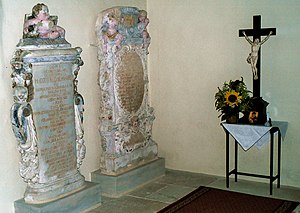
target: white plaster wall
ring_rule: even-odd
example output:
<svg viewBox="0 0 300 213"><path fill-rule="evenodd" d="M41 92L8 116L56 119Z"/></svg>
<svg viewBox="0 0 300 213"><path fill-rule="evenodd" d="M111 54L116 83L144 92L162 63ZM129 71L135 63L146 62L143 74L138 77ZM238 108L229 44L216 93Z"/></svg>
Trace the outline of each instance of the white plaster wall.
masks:
<svg viewBox="0 0 300 213"><path fill-rule="evenodd" d="M282 147L282 184L300 187L300 179L299 154L300 150L299 135L300 124L299 120L300 90L299 82L300 78L299 66L300 44L299 38L300 32L300 2L295 0L280 1L268 0L255 0L251 1L241 0L214 0L210 1L198 0L189 0L185 1L177 0L149 0L147 6L150 21L149 30L152 40L150 47L149 64L151 88L151 100L156 112L156 119L153 130L153 136L159 144L159 152L166 160L167 168L225 176L225 135L219 123L218 114L214 107L214 95L217 91L217 87L222 85L224 81L239 79L242 75L248 87L252 91L252 77L250 66L245 62L251 48L244 38L238 38L238 30L244 28L252 28L252 15L262 15L262 27L277 27L277 35L270 38L262 47L262 97L270 103L268 109L273 120L283 120L289 122L288 132ZM268 174L269 145L258 152L255 147L246 153L240 153L240 166L247 172L255 172ZM252 180L263 181L257 178Z"/></svg>
<svg viewBox="0 0 300 213"><path fill-rule="evenodd" d="M97 14L102 10L114 6L135 6L148 11L150 21L149 31L152 38L149 57L150 87L150 98L156 114L153 132L154 138L158 143L160 155L166 158L167 167L175 169L225 176L225 154L224 133L219 124L218 114L214 108L214 96L217 86L221 86L225 80L238 79L241 75L250 89L252 89L251 70L245 60L249 52L249 45L236 35L239 28L252 28L252 16L258 14L262 15L262 27L277 27L277 34L264 44L262 55L262 95L270 103L269 110L273 119L290 121L286 139L283 143L282 184L300 187L300 169L298 165L300 148L298 130L300 126L298 111L300 100L297 95L300 93L298 63L300 44L298 36L300 34L299 17L300 2L296 0L277 1L271 0L259 1L233 0L221 1L189 0L185 1L175 0L107 0L100 1L90 0L46 0L42 1L49 6L50 13L59 17L59 25L66 29L66 38L74 47L79 46L83 49L82 58L85 63L79 73L79 90L85 98L85 136L87 152L81 171L88 181L90 173L99 167L100 139L97 129L99 107L97 77L98 65L96 48L90 45L95 43L94 26ZM0 162L0 212L13 212L13 202L22 197L26 186L19 175L18 170L19 154L16 148L16 142L11 129L9 115L12 103L10 75L11 71L9 62L22 33L23 18L25 13L30 13L31 9L37 2L33 0L0 0L0 133L1 137ZM248 170L265 172L268 151L267 147L260 151L254 149L241 156L241 167L248 166Z"/></svg>
<svg viewBox="0 0 300 213"><path fill-rule="evenodd" d="M84 117L85 139L87 150L86 157L80 170L87 180L90 180L90 173L99 168L99 157L101 152L100 141L100 137L97 129L99 124L98 117L98 113L100 101L98 92L97 75L98 70L97 49L93 46L96 42L94 30L97 14L103 10L115 6L135 6L141 9L146 9L146 0L106 0L102 1L88 0L45 0L42 2L49 6L50 14L58 16L58 25L63 27L66 31L66 40L71 43L73 47L79 46L83 49L82 58L85 64L82 67L79 74L79 92L85 97L85 112ZM18 164L20 156L17 150L17 144L11 129L10 121L9 117L10 113L10 108L13 103L10 76L11 72L10 61L15 50L15 46L22 36L22 28L24 15L31 12L32 7L39 2L33 0L1 0L0 3L0 99L0 133L1 139L0 160L1 164L0 169L0 206L1 212L14 212L13 207L13 202L23 197L26 185L19 175L19 168Z"/></svg>

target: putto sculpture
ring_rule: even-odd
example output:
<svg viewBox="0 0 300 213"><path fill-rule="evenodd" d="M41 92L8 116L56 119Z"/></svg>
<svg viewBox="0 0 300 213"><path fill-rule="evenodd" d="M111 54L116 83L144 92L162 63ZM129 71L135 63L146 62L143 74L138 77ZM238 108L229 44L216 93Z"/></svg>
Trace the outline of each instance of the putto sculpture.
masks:
<svg viewBox="0 0 300 213"><path fill-rule="evenodd" d="M39 3L32 8L32 13L31 15L27 15L25 16L25 20L23 28L23 38L48 38L52 39L59 38L64 38L65 36L65 30L62 28L56 25L57 23L57 16L50 16L49 13L48 7L44 4L43 3Z"/></svg>

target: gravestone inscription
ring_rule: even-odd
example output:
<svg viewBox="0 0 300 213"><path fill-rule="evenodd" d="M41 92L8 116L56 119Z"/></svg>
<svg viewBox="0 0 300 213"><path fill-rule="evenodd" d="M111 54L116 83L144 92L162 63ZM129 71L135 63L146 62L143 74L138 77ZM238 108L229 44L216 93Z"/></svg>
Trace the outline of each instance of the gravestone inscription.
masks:
<svg viewBox="0 0 300 213"><path fill-rule="evenodd" d="M73 93L74 95L73 80L74 76L68 70L72 69L71 64L55 63L49 66L41 65L33 65L33 83L35 90L35 97L32 101L33 110L38 139L45 142L39 146L39 150L44 162L48 164L49 167L44 175L49 176L55 176L59 177L63 175L65 171L76 169L76 156L74 152L74 146L73 142L76 140L75 133Z"/></svg>

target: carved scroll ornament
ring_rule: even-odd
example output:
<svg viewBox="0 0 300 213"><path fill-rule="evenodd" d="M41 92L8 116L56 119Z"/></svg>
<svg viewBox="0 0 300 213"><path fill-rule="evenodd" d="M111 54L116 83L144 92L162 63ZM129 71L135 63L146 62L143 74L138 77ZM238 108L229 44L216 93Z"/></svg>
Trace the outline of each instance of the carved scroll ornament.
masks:
<svg viewBox="0 0 300 213"><path fill-rule="evenodd" d="M24 64L20 59L20 57L25 54L21 51L17 51L14 58L11 63L13 71L11 76L12 80L14 103L11 109L11 116L12 128L18 142L18 149L21 154L20 168L20 174L25 182L30 182L34 183L38 181L39 177L38 172L38 164L39 166L37 151L37 136L32 114L32 109L30 103L32 96L33 91L32 88L32 75L30 67L30 64Z"/></svg>
<svg viewBox="0 0 300 213"><path fill-rule="evenodd" d="M74 80L74 101L75 119L76 139L77 160L77 168L79 169L85 156L86 152L85 142L83 137L84 135L83 117L84 107L84 100L82 96L77 90L77 86L78 82L77 78L80 67L81 66L83 65L83 62L79 56L82 51L82 49L81 48L77 48L77 50L79 54L77 59L74 64L73 70Z"/></svg>

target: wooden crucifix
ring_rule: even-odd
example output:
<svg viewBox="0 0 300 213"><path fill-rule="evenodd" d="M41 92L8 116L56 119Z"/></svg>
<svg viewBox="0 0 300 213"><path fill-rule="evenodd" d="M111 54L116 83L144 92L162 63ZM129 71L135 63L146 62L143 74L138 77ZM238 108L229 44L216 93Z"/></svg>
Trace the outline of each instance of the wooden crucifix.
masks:
<svg viewBox="0 0 300 213"><path fill-rule="evenodd" d="M253 16L253 29L240 29L239 32L239 37L245 37L248 42L250 43L251 47L251 52L248 57L247 62L252 65L251 66L253 74L253 97L260 97L260 53L261 45L265 42L267 41L270 36L276 35L276 28L261 28L261 17L262 16L258 15L257 16ZM252 36L253 37L253 41L251 41L248 37L248 36ZM262 41L261 40L261 36L266 36Z"/></svg>

